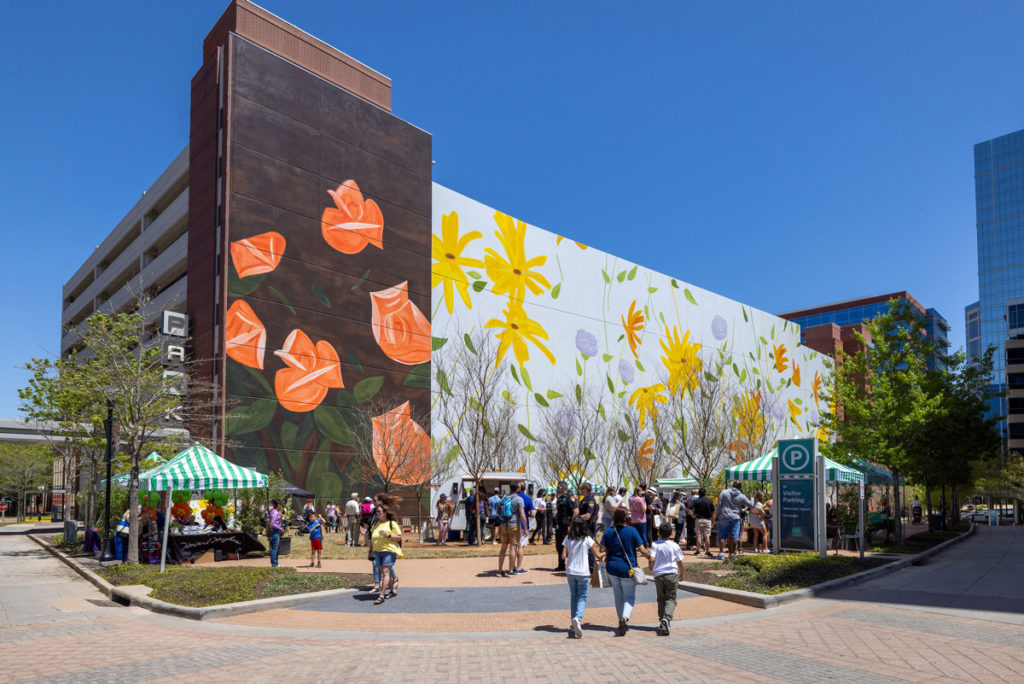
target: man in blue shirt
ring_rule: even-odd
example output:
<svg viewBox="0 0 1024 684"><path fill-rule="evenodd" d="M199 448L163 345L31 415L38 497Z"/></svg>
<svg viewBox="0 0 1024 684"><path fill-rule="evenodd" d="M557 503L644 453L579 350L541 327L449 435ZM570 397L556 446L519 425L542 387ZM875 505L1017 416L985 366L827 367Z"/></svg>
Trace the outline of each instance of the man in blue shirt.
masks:
<svg viewBox="0 0 1024 684"><path fill-rule="evenodd" d="M477 514L476 502L477 498L474 493L470 493L466 498L464 502L465 514L467 529L467 534L466 536L468 545L472 546L477 545L476 532L477 534L477 525L476 512Z"/></svg>
<svg viewBox="0 0 1024 684"><path fill-rule="evenodd" d="M495 488L492 495L488 500L488 525L490 530L492 545L498 545L498 507L500 503L500 488Z"/></svg>

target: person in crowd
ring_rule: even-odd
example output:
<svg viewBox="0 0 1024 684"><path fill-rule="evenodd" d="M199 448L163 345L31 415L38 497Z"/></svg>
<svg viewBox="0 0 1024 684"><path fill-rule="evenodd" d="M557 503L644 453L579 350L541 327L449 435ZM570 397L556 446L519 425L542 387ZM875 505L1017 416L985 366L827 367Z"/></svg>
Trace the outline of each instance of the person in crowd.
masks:
<svg viewBox="0 0 1024 684"><path fill-rule="evenodd" d="M498 545L498 524L497 507L500 501L501 495L500 489L496 487L493 491L492 496L488 498L488 517L487 519L492 545Z"/></svg>
<svg viewBox="0 0 1024 684"><path fill-rule="evenodd" d="M366 496L360 506L360 522L361 532L366 547L370 547L370 530L375 520L373 498Z"/></svg>
<svg viewBox="0 0 1024 684"><path fill-rule="evenodd" d="M349 500L345 502L344 510L346 529L346 544L352 547L359 546L361 508L357 492L351 492Z"/></svg>
<svg viewBox="0 0 1024 684"><path fill-rule="evenodd" d="M526 527L521 530L520 548L524 548L529 542L529 527L532 520L535 525L535 507L532 498L527 495L525 482L520 482L517 486L517 494L523 502L525 517L526 515ZM519 559L519 565L517 569L520 573L526 572L522 567L522 552L520 552Z"/></svg>
<svg viewBox="0 0 1024 684"><path fill-rule="evenodd" d="M742 519L740 513L742 506L752 506L753 502L742 493L740 481L734 481L731 486L721 492L715 512L718 525L718 538L720 550L717 558L724 559L723 540L727 545L730 558L736 555Z"/></svg>
<svg viewBox="0 0 1024 684"><path fill-rule="evenodd" d="M649 489L646 483L642 482L640 484L646 504L645 539L646 546L649 547L653 543L655 535L654 531L655 513L654 503L657 498L657 493L653 489Z"/></svg>
<svg viewBox="0 0 1024 684"><path fill-rule="evenodd" d="M685 530L686 508L682 500L682 492L679 490L674 490L667 506L665 515L672 524L674 529L673 541L678 545L682 534Z"/></svg>
<svg viewBox="0 0 1024 684"><path fill-rule="evenodd" d="M325 515L326 519L325 530L327 532L336 532L338 528L338 514L337 509L333 503L333 501L329 501L325 508Z"/></svg>
<svg viewBox="0 0 1024 684"><path fill-rule="evenodd" d="M641 539L645 539L646 535L647 517L647 504L644 495L644 491L641 486L637 486L634 490L633 496L629 498L628 502L631 524L639 534Z"/></svg>
<svg viewBox="0 0 1024 684"><path fill-rule="evenodd" d="M606 488L604 497L601 506L601 519L600 523L603 529L607 529L612 526L613 515L615 510L620 507L623 498L617 494L614 487L610 486Z"/></svg>
<svg viewBox="0 0 1024 684"><path fill-rule="evenodd" d="M547 513L546 518L546 524L544 540L544 545L549 545L554 536L556 505L556 500L553 492L548 490L545 495L545 500Z"/></svg>
<svg viewBox="0 0 1024 684"><path fill-rule="evenodd" d="M700 555L703 549L705 557L713 557L710 547L710 539L714 514L714 505L711 499L707 497L705 488L699 488L697 492L697 497L691 506L691 511L694 522L697 548L693 555Z"/></svg>
<svg viewBox="0 0 1024 684"><path fill-rule="evenodd" d="M630 514L624 509L619 508L613 517L613 527L605 531L602 537L598 551L606 556L606 569L613 590L618 620L618 636L625 636L635 599L635 584L632 576L637 565L637 558L639 554L650 560L650 554L635 526L628 525Z"/></svg>
<svg viewBox="0 0 1024 684"><path fill-rule="evenodd" d="M447 542L452 514L454 510L454 506L445 493L441 493L436 506L437 511L436 515L436 519L438 527L438 536L437 545L448 546Z"/></svg>
<svg viewBox="0 0 1024 684"><path fill-rule="evenodd" d="M546 528L547 506L545 499L545 489L539 489L533 500L535 515L535 524L530 536L530 543L533 544L539 535L543 541Z"/></svg>
<svg viewBox="0 0 1024 684"><path fill-rule="evenodd" d="M558 482L556 487L557 499L555 506L555 540L557 559L556 572L566 570L562 552L564 539L566 538L571 521L578 513L578 507L576 498L569 490L566 482L563 480Z"/></svg>
<svg viewBox="0 0 1024 684"><path fill-rule="evenodd" d="M303 520L305 520L307 515L311 512L315 513L315 509L314 504L312 499L310 499L304 504L303 513Z"/></svg>
<svg viewBox="0 0 1024 684"><path fill-rule="evenodd" d="M754 553L768 553L768 537L763 503L764 499L764 494L761 490L754 494L753 504L749 512L749 526L752 531Z"/></svg>
<svg viewBox="0 0 1024 684"><path fill-rule="evenodd" d="M579 486L580 498L578 504L578 516L582 518L586 522L589 534L592 535L596 532L596 526L598 521L599 511L598 505L592 491L592 485L588 482L584 482Z"/></svg>
<svg viewBox="0 0 1024 684"><path fill-rule="evenodd" d="M587 598L589 580L591 572L588 568L588 558L593 555L602 560L604 555L599 552L592 552L594 541L590 533L588 523L577 515L571 522L569 532L563 543L563 561L566 567L566 574L570 592L570 638L583 638L582 621Z"/></svg>
<svg viewBox="0 0 1024 684"><path fill-rule="evenodd" d="M280 544L280 538L284 531L284 518L280 510L280 501L276 499L271 499L271 507L268 513L268 525L271 567L278 567L278 552Z"/></svg>
<svg viewBox="0 0 1024 684"><path fill-rule="evenodd" d="M395 570L395 563L402 554L401 545L402 531L395 519L393 508L395 501L391 496L379 495L382 499L380 504L375 509L376 520L371 528L371 546L375 565L380 577L379 595L373 603L380 606L385 600L397 596L397 574Z"/></svg>
<svg viewBox="0 0 1024 684"><path fill-rule="evenodd" d="M467 530L466 539L469 546L477 546L477 503L478 497L475 490L467 493L464 503L464 509L466 513L466 520Z"/></svg>
<svg viewBox="0 0 1024 684"><path fill-rule="evenodd" d="M323 523L321 518L314 512L309 512L305 518L307 531L310 539L311 553L311 561L309 567L313 569L315 560L315 568L321 568L321 559L323 535Z"/></svg>
<svg viewBox="0 0 1024 684"><path fill-rule="evenodd" d="M515 492L511 492L501 497L498 506L499 529L500 546L498 560L498 577L506 577L516 574L517 562L517 554L522 553L519 544L521 532L527 525L522 499ZM504 572L504 560L507 551L509 555L509 573Z"/></svg>
<svg viewBox="0 0 1024 684"><path fill-rule="evenodd" d="M699 489L692 489L689 495L684 497L684 503L687 509L686 524L686 541L685 548L688 550L698 547L696 527L696 518L693 514L693 505L699 497Z"/></svg>
<svg viewBox="0 0 1024 684"><path fill-rule="evenodd" d="M673 524L667 520L662 522L658 529L659 539L651 546L650 568L653 576L657 595L659 624L659 634L665 636L669 635L676 605L677 585L683 576L684 554L678 544L669 538L673 535Z"/></svg>

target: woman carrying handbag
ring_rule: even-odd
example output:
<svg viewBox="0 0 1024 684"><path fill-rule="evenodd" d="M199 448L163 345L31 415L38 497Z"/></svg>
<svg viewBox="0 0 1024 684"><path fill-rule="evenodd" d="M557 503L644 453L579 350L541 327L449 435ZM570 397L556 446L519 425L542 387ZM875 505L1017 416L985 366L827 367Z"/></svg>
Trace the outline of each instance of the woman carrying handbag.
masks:
<svg viewBox="0 0 1024 684"><path fill-rule="evenodd" d="M649 560L651 556L636 529L629 524L630 513L624 509L617 509L613 517L613 527L605 531L600 542L600 551L606 555L606 569L613 590L618 620L618 636L625 636L635 600L635 588L637 583L646 583L646 578L638 566L637 556L641 555Z"/></svg>

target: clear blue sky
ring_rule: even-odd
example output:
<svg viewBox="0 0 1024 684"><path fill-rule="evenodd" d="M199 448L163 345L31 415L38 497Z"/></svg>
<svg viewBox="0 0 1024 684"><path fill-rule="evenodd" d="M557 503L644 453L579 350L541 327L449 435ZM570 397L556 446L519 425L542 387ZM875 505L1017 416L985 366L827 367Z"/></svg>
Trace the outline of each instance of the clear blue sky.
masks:
<svg viewBox="0 0 1024 684"><path fill-rule="evenodd" d="M263 7L393 78L393 113L432 133L436 181L520 218L774 313L903 288L950 320L954 347L963 346L963 307L977 298L972 144L1024 127L1024 4L1016 2L841 3L369 2L263 0ZM188 141L189 81L200 65L202 41L228 2L183 0L176 2L6 2L1 30L3 163L1 167L3 248L0 416L16 416L25 359L58 352L61 286Z"/></svg>

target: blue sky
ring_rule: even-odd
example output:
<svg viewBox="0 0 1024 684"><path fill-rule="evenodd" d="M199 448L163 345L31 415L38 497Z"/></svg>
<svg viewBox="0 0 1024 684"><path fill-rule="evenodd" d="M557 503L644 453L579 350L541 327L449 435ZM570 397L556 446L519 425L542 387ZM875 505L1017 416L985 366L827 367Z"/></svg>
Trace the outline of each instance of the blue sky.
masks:
<svg viewBox="0 0 1024 684"><path fill-rule="evenodd" d="M535 224L774 313L903 289L950 320L954 348L963 345L963 307L977 298L972 145L1024 127L1022 3L1005 2L853 3L367 2L263 0L262 6L393 79L393 112L432 133L435 181ZM200 65L202 41L227 2L183 0L174 3L112 2L6 3L0 37L5 162L0 166L4 335L0 368L0 416L16 416L25 359L58 352L61 286L188 141L189 81Z"/></svg>

